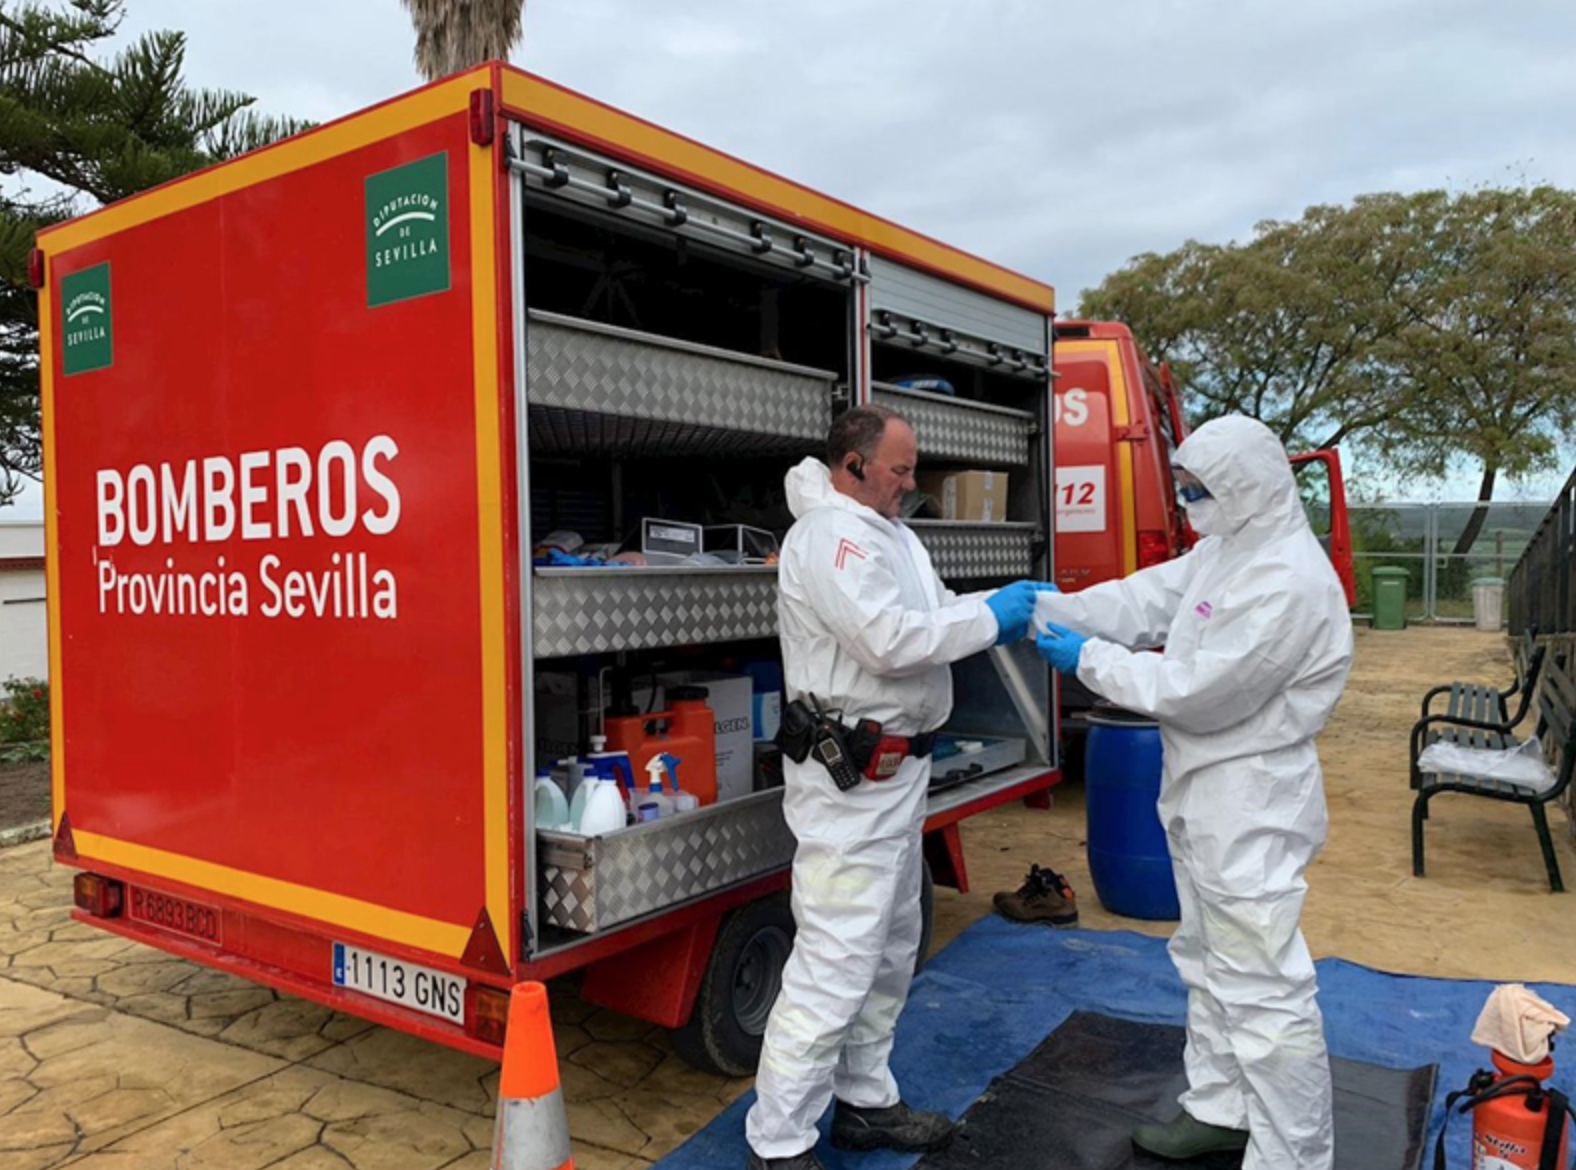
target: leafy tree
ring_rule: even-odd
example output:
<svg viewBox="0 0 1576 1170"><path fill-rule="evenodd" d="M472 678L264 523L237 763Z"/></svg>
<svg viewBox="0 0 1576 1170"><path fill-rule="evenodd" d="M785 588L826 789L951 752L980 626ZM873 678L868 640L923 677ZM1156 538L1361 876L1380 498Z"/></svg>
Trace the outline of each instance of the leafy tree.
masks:
<svg viewBox="0 0 1576 1170"><path fill-rule="evenodd" d="M1156 358L1169 361L1183 382L1192 412L1199 420L1235 411L1261 418L1291 446L1354 444L1402 474L1437 476L1466 460L1481 467L1480 507L1456 544L1458 554L1472 548L1499 474L1521 475L1550 465L1576 421L1576 194L1546 187L1450 194L1442 191L1362 196L1346 207L1312 207L1298 221L1261 223L1246 244L1208 245L1190 241L1171 253L1141 255L1082 297L1082 315L1126 321Z"/></svg>
<svg viewBox="0 0 1576 1170"><path fill-rule="evenodd" d="M124 17L124 0L67 0L52 6L33 0L0 0L0 239L0 504L14 497L24 478L40 478L37 300L27 281L27 261L38 229L295 133L309 124L291 119L265 117L253 111L254 98L231 91L190 89L183 78L185 37L174 31L149 32L111 54L104 51Z"/></svg>
<svg viewBox="0 0 1576 1170"><path fill-rule="evenodd" d="M521 36L524 0L401 0L411 15L416 34L415 60L419 70L430 82L493 59L505 59Z"/></svg>
<svg viewBox="0 0 1576 1170"><path fill-rule="evenodd" d="M1298 222L1262 222L1248 245L1206 245L1191 241L1168 255L1142 255L1083 297L1080 311L1087 316L1123 320L1134 328L1153 357L1170 362L1187 389L1191 411L1201 419L1240 412L1264 420L1289 446L1322 447L1352 440L1384 424L1397 411L1400 388L1378 357L1378 345L1394 336L1405 322L1393 299L1412 272L1408 201L1399 195L1361 198L1352 208L1313 207Z"/></svg>
<svg viewBox="0 0 1576 1170"><path fill-rule="evenodd" d="M1424 255L1400 302L1408 323L1387 355L1399 378L1416 388L1407 407L1387 429L1393 457L1404 471L1441 476L1454 464L1473 462L1480 468L1479 504L1456 542L1455 554L1470 552L1484 523L1497 478L1551 468L1576 427L1576 193L1540 186L1505 190L1485 189L1450 199L1436 192L1426 201L1418 224Z"/></svg>

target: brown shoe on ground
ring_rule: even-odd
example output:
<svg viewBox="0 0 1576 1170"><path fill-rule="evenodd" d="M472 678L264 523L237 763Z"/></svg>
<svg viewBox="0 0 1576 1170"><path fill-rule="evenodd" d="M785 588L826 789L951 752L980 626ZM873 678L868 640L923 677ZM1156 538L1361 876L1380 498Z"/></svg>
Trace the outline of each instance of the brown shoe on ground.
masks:
<svg viewBox="0 0 1576 1170"><path fill-rule="evenodd" d="M1078 914L1074 892L1064 877L1049 869L1033 864L1024 883L1016 892L998 892L994 897L994 904L998 912L1007 918L1015 921L1045 923L1055 927L1070 927L1078 925Z"/></svg>

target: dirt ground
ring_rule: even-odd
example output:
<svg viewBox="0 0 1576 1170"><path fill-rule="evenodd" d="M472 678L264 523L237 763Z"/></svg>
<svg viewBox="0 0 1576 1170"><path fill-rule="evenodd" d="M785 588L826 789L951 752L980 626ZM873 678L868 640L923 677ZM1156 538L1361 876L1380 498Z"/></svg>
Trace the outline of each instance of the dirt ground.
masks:
<svg viewBox="0 0 1576 1170"><path fill-rule="evenodd" d="M1336 956L1387 971L1439 977L1568 982L1576 977L1576 894L1551 894L1529 814L1524 807L1456 795L1434 800L1426 830L1427 877L1415 878L1411 871L1407 735L1422 695L1430 686L1459 677L1507 684L1513 673L1508 645L1502 636L1459 627L1416 627L1396 633L1358 629L1356 662L1342 702L1319 742L1331 819L1328 844L1311 869L1303 929L1315 957ZM1073 781L1057 791L1055 808L1048 814L1013 806L964 822L971 891L965 895L938 891L937 947L989 911L992 892L1017 885L1031 861L1064 871L1079 894L1080 926L1168 936L1170 925L1125 919L1105 911L1094 896L1084 853L1083 788ZM1550 810L1551 826L1567 888L1576 888L1576 850L1564 810Z"/></svg>

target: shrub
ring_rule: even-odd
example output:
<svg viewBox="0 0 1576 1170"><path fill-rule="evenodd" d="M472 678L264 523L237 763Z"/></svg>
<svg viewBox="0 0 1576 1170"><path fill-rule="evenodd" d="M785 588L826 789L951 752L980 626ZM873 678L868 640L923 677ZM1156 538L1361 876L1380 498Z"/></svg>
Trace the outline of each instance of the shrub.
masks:
<svg viewBox="0 0 1576 1170"><path fill-rule="evenodd" d="M48 743L50 735L48 682L35 678L16 678L12 677L0 684L4 691L5 705L0 715L0 743L14 744L29 743Z"/></svg>

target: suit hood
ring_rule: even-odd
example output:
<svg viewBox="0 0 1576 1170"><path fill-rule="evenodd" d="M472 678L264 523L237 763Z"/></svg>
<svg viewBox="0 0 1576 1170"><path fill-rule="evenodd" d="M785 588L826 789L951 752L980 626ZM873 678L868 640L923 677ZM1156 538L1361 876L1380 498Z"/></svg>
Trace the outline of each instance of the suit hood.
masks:
<svg viewBox="0 0 1576 1170"><path fill-rule="evenodd" d="M785 478L785 492L788 505L796 521L817 508L836 508L877 520L884 519L872 509L837 490L832 483L829 468L821 461L813 457L807 457L788 472Z"/></svg>
<svg viewBox="0 0 1576 1170"><path fill-rule="evenodd" d="M1286 450L1265 424L1245 416L1233 415L1207 422L1187 438L1177 450L1173 462L1198 478L1217 502L1229 528L1222 538L1234 543L1260 544L1295 532L1308 526Z"/></svg>

